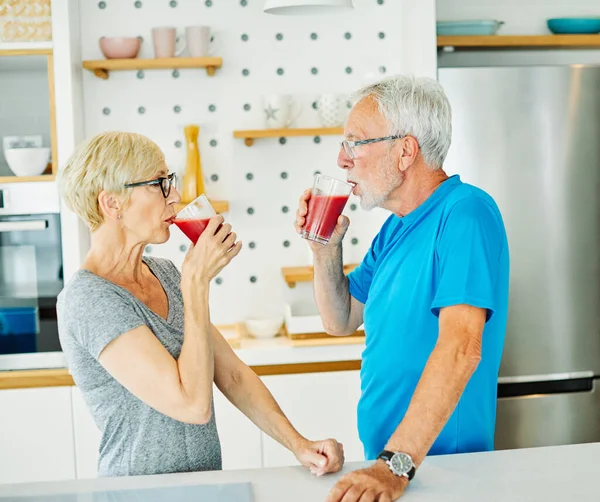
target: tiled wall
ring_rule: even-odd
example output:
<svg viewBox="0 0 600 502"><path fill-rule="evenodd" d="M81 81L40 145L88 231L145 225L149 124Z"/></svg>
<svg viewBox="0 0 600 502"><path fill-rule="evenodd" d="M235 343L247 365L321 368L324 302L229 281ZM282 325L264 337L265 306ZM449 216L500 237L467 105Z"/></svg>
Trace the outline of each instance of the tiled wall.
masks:
<svg viewBox="0 0 600 502"><path fill-rule="evenodd" d="M304 108L294 126L319 126L318 115L312 104L320 93L348 93L377 78L402 71L413 71L403 58L411 52L402 35L412 8L397 0L355 0L356 12L337 16L285 17L264 15L261 0L216 0L126 1L81 2L82 59L102 59L98 44L99 36L143 36L140 57L152 57L151 28L155 26L175 26L183 33L185 25L211 25L214 29L218 56L223 57L223 67L211 78L202 70L114 72L107 81L98 79L88 72L84 73L85 136L108 130L126 130L146 134L163 148L170 168L182 173L185 163L184 125L200 124L200 150L208 197L230 200L230 212L226 216L245 245L241 253L213 284L211 302L213 323L230 323L252 316L281 315L284 303L312 297L310 284L301 284L291 291L281 279L281 267L307 265L311 261L308 247L292 228L299 193L311 185L314 172L318 171L342 178L346 176L336 165L340 136L258 139L252 147L245 146L243 140L232 138L235 129L263 128L262 95L277 93L292 94ZM382 211L364 212L353 198L346 208L352 222L345 241L346 262L360 261L387 214ZM165 256L180 264L185 256L187 240L176 228L169 243L150 247L149 254ZM433 11L424 31L433 30Z"/></svg>
<svg viewBox="0 0 600 502"><path fill-rule="evenodd" d="M12 56L4 58L0 62L0 176L8 176L13 175L7 164L3 153L2 138L6 136L23 135L43 135L43 146L50 147L50 129L48 80L45 57L36 58Z"/></svg>

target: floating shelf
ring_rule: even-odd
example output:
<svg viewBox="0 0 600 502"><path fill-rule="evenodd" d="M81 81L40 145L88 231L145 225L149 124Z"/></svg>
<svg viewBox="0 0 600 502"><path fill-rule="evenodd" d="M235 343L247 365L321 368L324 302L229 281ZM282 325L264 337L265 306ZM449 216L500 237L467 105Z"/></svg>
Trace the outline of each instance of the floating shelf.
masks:
<svg viewBox="0 0 600 502"><path fill-rule="evenodd" d="M46 175L34 176L0 176L0 184L11 183L38 182L49 182L55 180L55 176L51 174Z"/></svg>
<svg viewBox="0 0 600 502"><path fill-rule="evenodd" d="M234 138L243 138L247 146L252 146L255 139L266 138L273 138L299 136L311 136L334 135L343 135L344 131L344 127L336 127L334 128L291 128L277 129L255 130L242 130L234 131Z"/></svg>
<svg viewBox="0 0 600 502"><path fill-rule="evenodd" d="M311 282L314 277L314 268L311 266L306 266L304 267L286 267L282 268L282 274L286 283L287 283L290 288L294 288L298 282ZM358 266L358 264L346 264L344 267L344 273L348 274Z"/></svg>
<svg viewBox="0 0 600 502"><path fill-rule="evenodd" d="M471 49L493 48L502 49L543 48L600 48L600 35L490 35L486 36L437 36L437 47L449 47Z"/></svg>
<svg viewBox="0 0 600 502"><path fill-rule="evenodd" d="M108 79L110 71L145 70L170 69L192 69L205 68L208 75L211 76L215 75L216 69L222 67L222 58L218 57L186 58L175 58L137 59L139 58L125 59L117 59L91 60L83 61L83 67L91 72L100 79Z"/></svg>
<svg viewBox="0 0 600 502"><path fill-rule="evenodd" d="M210 200L210 203L214 209L218 214L228 212L229 208L229 202L220 200ZM189 202L182 202L176 205L175 208L177 212L184 208Z"/></svg>

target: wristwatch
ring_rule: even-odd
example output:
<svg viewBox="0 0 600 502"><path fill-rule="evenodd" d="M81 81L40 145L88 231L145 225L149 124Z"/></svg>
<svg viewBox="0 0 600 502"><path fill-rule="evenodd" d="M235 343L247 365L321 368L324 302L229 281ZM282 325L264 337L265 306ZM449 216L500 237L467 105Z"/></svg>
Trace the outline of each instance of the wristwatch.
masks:
<svg viewBox="0 0 600 502"><path fill-rule="evenodd" d="M407 453L399 452L395 452L384 450L378 455L377 459L384 460L389 467L392 473L396 475L407 478L409 481L413 479L416 471L416 467L411 457Z"/></svg>

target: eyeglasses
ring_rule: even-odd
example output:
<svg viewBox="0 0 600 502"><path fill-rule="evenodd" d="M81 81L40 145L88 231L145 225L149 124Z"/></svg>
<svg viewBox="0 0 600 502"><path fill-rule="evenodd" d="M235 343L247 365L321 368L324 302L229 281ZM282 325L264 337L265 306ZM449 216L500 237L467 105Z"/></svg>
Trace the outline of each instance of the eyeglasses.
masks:
<svg viewBox="0 0 600 502"><path fill-rule="evenodd" d="M344 149L346 153L351 159L355 159L354 148L361 145L374 143L384 141L396 139L400 139L406 136L402 135L393 135L386 137L362 140L358 141L353 141L345 140L341 142L341 145Z"/></svg>
<svg viewBox="0 0 600 502"><path fill-rule="evenodd" d="M171 173L164 177L160 177L154 180L132 183L124 185L125 188L131 188L135 187L144 186L159 185L161 189L163 195L165 199L169 196L172 186L176 185L177 179L176 173Z"/></svg>

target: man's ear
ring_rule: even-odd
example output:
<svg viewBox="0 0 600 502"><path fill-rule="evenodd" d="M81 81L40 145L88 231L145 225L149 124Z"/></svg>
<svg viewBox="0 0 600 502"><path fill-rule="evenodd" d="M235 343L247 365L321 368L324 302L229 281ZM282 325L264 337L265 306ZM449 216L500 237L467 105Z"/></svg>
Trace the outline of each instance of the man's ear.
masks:
<svg viewBox="0 0 600 502"><path fill-rule="evenodd" d="M418 142L413 136L407 136L401 140L402 144L398 147L401 149L400 154L400 168L403 172L413 165L418 155L420 150Z"/></svg>

